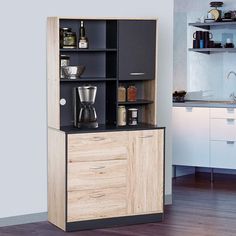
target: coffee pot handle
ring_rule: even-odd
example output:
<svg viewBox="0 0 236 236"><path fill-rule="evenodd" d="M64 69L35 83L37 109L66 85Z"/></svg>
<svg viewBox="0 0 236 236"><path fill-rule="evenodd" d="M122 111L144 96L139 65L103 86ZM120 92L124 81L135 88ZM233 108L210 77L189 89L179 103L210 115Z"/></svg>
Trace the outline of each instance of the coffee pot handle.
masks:
<svg viewBox="0 0 236 236"><path fill-rule="evenodd" d="M193 39L196 39L196 31L193 35Z"/></svg>
<svg viewBox="0 0 236 236"><path fill-rule="evenodd" d="M212 39L213 38L213 34L211 33L209 33L209 39Z"/></svg>

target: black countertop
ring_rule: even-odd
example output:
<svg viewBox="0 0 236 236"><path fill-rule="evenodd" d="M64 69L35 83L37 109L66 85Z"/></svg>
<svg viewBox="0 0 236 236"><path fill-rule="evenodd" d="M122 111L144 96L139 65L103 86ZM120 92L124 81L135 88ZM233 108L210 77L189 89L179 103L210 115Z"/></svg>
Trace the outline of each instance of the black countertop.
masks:
<svg viewBox="0 0 236 236"><path fill-rule="evenodd" d="M142 123L140 123L136 126L125 126L119 127L112 125L99 125L99 127L97 128L91 129L77 128L72 125L70 126L63 126L59 129L62 131L68 134L85 133L90 133L103 132L107 132L126 131L131 131L146 130L161 129L165 129L164 127L160 127L148 124Z"/></svg>

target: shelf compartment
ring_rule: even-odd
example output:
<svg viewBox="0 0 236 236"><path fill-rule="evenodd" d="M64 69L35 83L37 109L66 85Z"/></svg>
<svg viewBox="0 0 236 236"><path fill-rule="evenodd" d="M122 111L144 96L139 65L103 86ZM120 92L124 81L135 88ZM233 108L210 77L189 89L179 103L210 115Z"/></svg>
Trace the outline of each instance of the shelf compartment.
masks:
<svg viewBox="0 0 236 236"><path fill-rule="evenodd" d="M114 48L96 48L80 49L74 48L76 49L60 49L60 52L81 52L85 53L94 52L115 52L118 50Z"/></svg>
<svg viewBox="0 0 236 236"><path fill-rule="evenodd" d="M223 52L236 53L236 48L195 48L197 49L193 48L189 48L189 51L203 53L210 54L212 51L212 53L216 52L214 53L220 52L218 53L222 52L221 53Z"/></svg>
<svg viewBox="0 0 236 236"><path fill-rule="evenodd" d="M204 29L208 29L208 31L211 27L218 26L225 26L223 27L230 26L236 26L236 21L231 21L233 22L220 22L204 23L189 23L189 26L192 26Z"/></svg>
<svg viewBox="0 0 236 236"><path fill-rule="evenodd" d="M113 81L117 81L117 78L113 78L99 77L80 77L82 78L74 79L60 79L60 82L65 83L81 82L97 82L102 81L100 82Z"/></svg>
<svg viewBox="0 0 236 236"><path fill-rule="evenodd" d="M137 101L131 101L133 102L128 101L124 102L118 102L118 105L144 105L151 104L154 102L150 100L141 99L137 99Z"/></svg>

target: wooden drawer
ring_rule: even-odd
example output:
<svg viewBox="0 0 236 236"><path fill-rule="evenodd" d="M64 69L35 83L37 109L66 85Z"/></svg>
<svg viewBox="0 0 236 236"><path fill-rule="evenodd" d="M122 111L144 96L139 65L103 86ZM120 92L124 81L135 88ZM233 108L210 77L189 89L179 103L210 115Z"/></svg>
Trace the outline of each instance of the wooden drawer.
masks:
<svg viewBox="0 0 236 236"><path fill-rule="evenodd" d="M80 191L68 192L68 212L67 216L68 222L78 221L83 220L96 219L123 216L127 214L126 192L126 188L113 188L109 189L95 190Z"/></svg>
<svg viewBox="0 0 236 236"><path fill-rule="evenodd" d="M79 134L68 135L68 162L97 161L115 160L120 159L127 159L128 153L129 152L128 147L129 143L128 136L127 132L105 132L101 133Z"/></svg>
<svg viewBox="0 0 236 236"><path fill-rule="evenodd" d="M216 168L223 168L236 169L236 142L218 141L211 141L211 158L210 156L211 167Z"/></svg>
<svg viewBox="0 0 236 236"><path fill-rule="evenodd" d="M210 118L235 118L236 120L236 109L234 108L211 108L210 111Z"/></svg>
<svg viewBox="0 0 236 236"><path fill-rule="evenodd" d="M230 141L235 140L236 142L236 120L234 119L211 119L210 124L211 122L210 129L210 134L211 140L221 140Z"/></svg>
<svg viewBox="0 0 236 236"><path fill-rule="evenodd" d="M77 190L96 189L114 187L122 187L126 186L127 160L110 160L108 161L103 161L81 162L75 162L71 161L68 165L68 191Z"/></svg>

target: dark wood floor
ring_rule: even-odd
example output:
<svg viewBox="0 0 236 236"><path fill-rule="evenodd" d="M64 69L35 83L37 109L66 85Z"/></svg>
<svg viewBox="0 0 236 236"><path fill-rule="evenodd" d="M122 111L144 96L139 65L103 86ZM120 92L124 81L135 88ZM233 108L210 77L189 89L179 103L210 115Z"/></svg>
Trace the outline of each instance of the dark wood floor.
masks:
<svg viewBox="0 0 236 236"><path fill-rule="evenodd" d="M210 177L208 174L199 174L196 176L190 176L178 178L173 185L173 205L166 207L165 218L164 222L138 225L123 227L89 231L85 231L70 233L65 233L47 222L5 227L0 228L0 236L16 236L14 235L27 236L33 235L40 236L62 236L66 235L73 236L143 236L152 236L156 235L165 236L236 236L236 177L227 175L216 175L214 186L209 183Z"/></svg>

